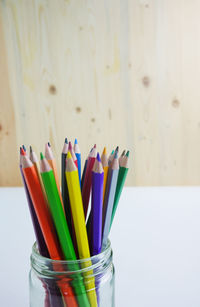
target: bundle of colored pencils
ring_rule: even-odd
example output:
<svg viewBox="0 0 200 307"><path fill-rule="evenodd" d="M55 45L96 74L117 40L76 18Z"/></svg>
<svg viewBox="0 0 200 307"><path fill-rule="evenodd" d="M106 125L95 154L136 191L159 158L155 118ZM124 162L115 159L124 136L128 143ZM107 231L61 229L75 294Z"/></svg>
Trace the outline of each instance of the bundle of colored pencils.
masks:
<svg viewBox="0 0 200 307"><path fill-rule="evenodd" d="M124 151L118 159L118 146L107 158L106 148L104 148L101 158L97 151L96 144L91 150L85 162L83 172L81 178L81 153L76 139L73 147L66 137L61 156L61 190L55 160L50 143L45 144L45 154L40 153L40 167L36 155L31 146L29 157L24 146L20 147L20 169L35 233L37 245L39 251L41 255L56 260L72 260L88 258L99 253L106 247L109 234L116 211L127 174L128 168L129 151ZM61 283L57 285L62 293L65 302L67 306L97 306L97 302L94 279L91 277L89 282L85 285L81 282L72 288L66 284L66 287ZM87 262L84 266L89 266L92 264Z"/></svg>

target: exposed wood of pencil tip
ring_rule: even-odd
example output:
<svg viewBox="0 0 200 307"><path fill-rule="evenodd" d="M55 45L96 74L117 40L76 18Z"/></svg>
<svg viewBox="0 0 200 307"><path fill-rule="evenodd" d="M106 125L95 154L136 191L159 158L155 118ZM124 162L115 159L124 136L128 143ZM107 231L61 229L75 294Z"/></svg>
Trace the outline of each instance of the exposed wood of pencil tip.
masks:
<svg viewBox="0 0 200 307"><path fill-rule="evenodd" d="M67 155L67 157L66 162L67 160L66 167L66 171L69 172L75 171L77 170L76 166L74 162L71 154L70 151L69 151Z"/></svg>
<svg viewBox="0 0 200 307"><path fill-rule="evenodd" d="M48 144L47 142L45 145L45 156L47 160L53 160L54 158L53 153L51 148Z"/></svg>
<svg viewBox="0 0 200 307"><path fill-rule="evenodd" d="M33 164L30 159L29 159L27 155L22 155L21 162L22 168L28 168L33 166Z"/></svg>
<svg viewBox="0 0 200 307"><path fill-rule="evenodd" d="M52 169L49 164L46 158L45 157L41 157L40 164L40 172L42 173L51 171Z"/></svg>

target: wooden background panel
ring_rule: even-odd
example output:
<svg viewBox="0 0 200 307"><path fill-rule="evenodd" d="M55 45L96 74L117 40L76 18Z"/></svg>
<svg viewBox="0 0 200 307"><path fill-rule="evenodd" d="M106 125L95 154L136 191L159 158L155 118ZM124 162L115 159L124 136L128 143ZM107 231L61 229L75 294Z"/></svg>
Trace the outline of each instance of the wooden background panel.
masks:
<svg viewBox="0 0 200 307"><path fill-rule="evenodd" d="M18 168L18 148L20 144L32 145L38 154L44 147L44 143L49 139L58 158L66 135L71 139L78 138L84 158L92 145L97 142L99 151L106 144L109 151L118 143L121 150L128 147L131 151L130 169L127 185L194 185L200 183L200 105L199 101L200 95L199 77L200 71L199 55L200 47L200 25L198 13L200 9L200 1L166 0L111 0L107 1L77 0L40 1L22 0L18 1L10 0L6 1L0 0L0 65L2 90L0 92L0 156L1 162L0 185L16 185L21 184Z"/></svg>

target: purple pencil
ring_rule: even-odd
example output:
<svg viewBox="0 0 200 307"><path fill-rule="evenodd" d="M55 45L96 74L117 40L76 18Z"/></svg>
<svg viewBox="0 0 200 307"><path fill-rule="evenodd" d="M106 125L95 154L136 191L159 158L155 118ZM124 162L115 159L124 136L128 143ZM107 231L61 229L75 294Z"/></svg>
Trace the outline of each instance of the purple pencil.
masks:
<svg viewBox="0 0 200 307"><path fill-rule="evenodd" d="M91 255L95 255L101 252L102 238L102 221L103 199L103 188L104 172L99 153L98 152L92 172L92 196L91 213L92 221L91 244Z"/></svg>

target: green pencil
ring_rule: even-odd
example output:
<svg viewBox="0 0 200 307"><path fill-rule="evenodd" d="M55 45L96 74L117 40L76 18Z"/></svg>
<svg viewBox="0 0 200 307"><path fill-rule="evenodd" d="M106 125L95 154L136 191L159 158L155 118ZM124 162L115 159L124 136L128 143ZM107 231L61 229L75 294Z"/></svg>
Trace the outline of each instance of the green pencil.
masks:
<svg viewBox="0 0 200 307"><path fill-rule="evenodd" d="M49 207L52 217L56 230L60 244L65 260L75 260L77 259L67 224L62 207L62 205L58 191L53 171L50 166L43 154L41 152L41 174L46 193L48 199ZM77 296L77 299L80 307L81 306L89 307L90 306L86 292L85 287L82 281L82 277L80 274L80 282L75 281L72 285L74 286L74 290ZM80 270L78 264L70 264L68 269L75 270Z"/></svg>
<svg viewBox="0 0 200 307"><path fill-rule="evenodd" d="M111 228L112 224L116 211L119 201L121 194L125 181L128 171L128 165L129 151L127 151L126 155L122 157L122 158L120 161L120 166L117 183L115 195L113 208L112 212L110 228Z"/></svg>

